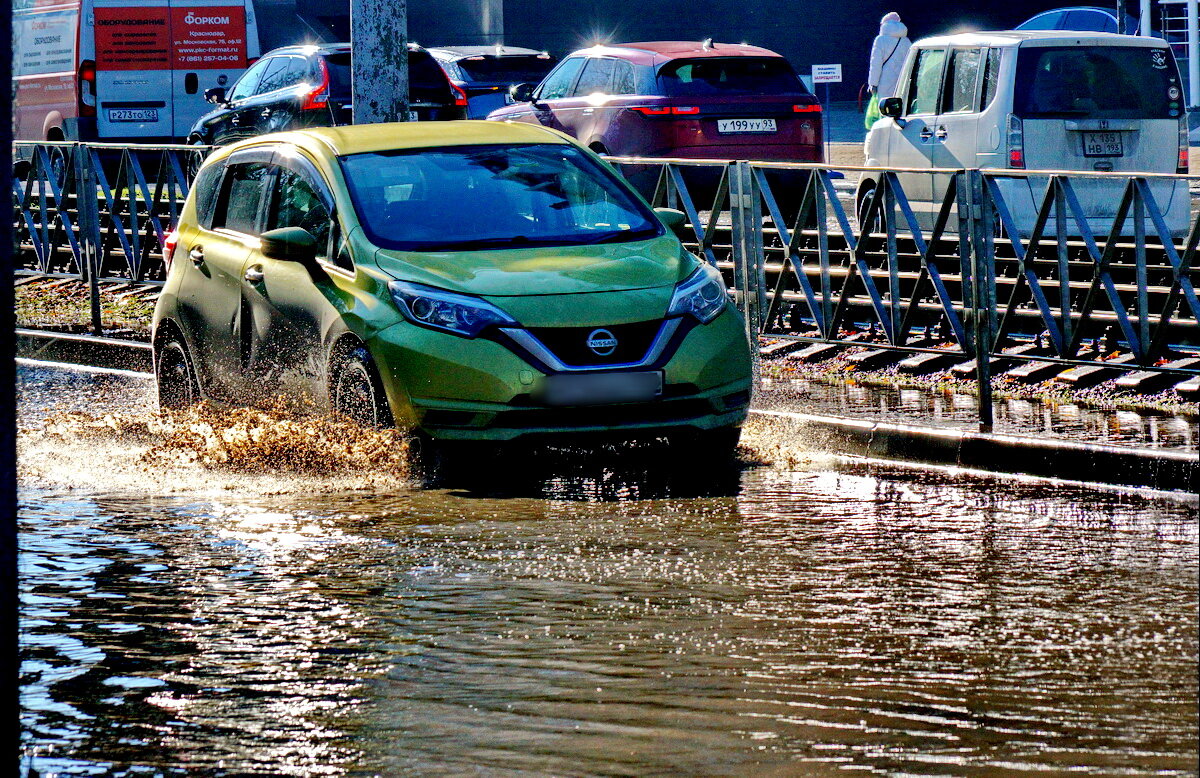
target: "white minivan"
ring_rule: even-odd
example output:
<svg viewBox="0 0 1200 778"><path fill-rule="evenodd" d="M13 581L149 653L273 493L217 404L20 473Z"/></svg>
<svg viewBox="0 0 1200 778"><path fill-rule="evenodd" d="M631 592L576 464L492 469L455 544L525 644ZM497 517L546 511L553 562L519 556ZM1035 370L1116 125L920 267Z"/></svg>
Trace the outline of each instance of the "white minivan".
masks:
<svg viewBox="0 0 1200 778"><path fill-rule="evenodd" d="M260 52L253 0L13 0L14 137L19 140L117 140L141 142L178 142L201 115L211 110L200 87L233 82Z"/></svg>
<svg viewBox="0 0 1200 778"><path fill-rule="evenodd" d="M865 143L866 165L887 168L974 168L1117 172L1188 173L1188 136L1182 84L1171 50L1163 40L1110 34L1057 31L963 33L924 39L914 43L900 78L897 96L881 104L882 117L870 130ZM1101 237L1109 233L1126 181L1078 178L1071 180L1092 233ZM1047 186L1046 176L998 178L1000 192L1023 236L1031 232ZM901 173L897 176L922 228L931 229L950 182L950 174ZM1186 179L1152 181L1151 190L1173 235L1184 234L1189 226L1189 194ZM855 198L860 210L876 187L876 176L864 172ZM1075 222L1068 214L1064 231L1080 234ZM1133 219L1126 219L1124 231L1133 233ZM1052 235L1056 224L1051 217L1045 234Z"/></svg>

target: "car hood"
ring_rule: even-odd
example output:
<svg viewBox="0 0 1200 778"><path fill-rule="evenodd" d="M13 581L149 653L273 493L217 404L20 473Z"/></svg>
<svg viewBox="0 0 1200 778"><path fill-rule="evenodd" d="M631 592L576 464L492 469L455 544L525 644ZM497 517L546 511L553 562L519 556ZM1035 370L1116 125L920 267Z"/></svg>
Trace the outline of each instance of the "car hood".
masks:
<svg viewBox="0 0 1200 778"><path fill-rule="evenodd" d="M379 249L375 257L380 269L396 278L456 292L489 297L568 294L631 290L673 286L693 271L696 262L672 236L666 236L650 240L590 246L541 247L520 249L443 252L407 252Z"/></svg>

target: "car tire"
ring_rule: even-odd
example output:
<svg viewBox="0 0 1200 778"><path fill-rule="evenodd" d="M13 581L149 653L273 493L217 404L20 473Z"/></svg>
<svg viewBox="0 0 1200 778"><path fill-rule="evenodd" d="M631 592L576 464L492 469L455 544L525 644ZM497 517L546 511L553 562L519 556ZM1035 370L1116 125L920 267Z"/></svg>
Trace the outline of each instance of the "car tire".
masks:
<svg viewBox="0 0 1200 778"><path fill-rule="evenodd" d="M156 347L154 355L155 373L159 408L163 410L186 408L199 402L201 398L198 385L186 347L178 336L172 334Z"/></svg>
<svg viewBox="0 0 1200 778"><path fill-rule="evenodd" d="M867 211L871 200L875 195L877 184L873 181L866 181L860 188L856 200L856 216L861 235L868 235L874 233L881 233L885 231L885 224L883 220L883 214L877 214L871 221L870 225L864 224L867 220Z"/></svg>
<svg viewBox="0 0 1200 778"><path fill-rule="evenodd" d="M330 403L334 413L347 417L364 426L377 428L390 427L394 424L378 372L366 348L359 346L345 352L336 360L330 387Z"/></svg>
<svg viewBox="0 0 1200 778"><path fill-rule="evenodd" d="M194 181L207 156L208 152L200 148L196 148L185 151L186 157L185 174L188 180L189 184ZM192 138L187 144L192 147L202 147L207 146L202 139L196 138Z"/></svg>

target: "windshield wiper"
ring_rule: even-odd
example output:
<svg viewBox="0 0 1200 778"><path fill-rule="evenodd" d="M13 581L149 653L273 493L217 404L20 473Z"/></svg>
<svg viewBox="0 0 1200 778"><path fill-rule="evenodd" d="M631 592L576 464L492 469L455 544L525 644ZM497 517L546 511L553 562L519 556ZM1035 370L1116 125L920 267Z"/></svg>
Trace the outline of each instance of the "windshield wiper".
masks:
<svg viewBox="0 0 1200 778"><path fill-rule="evenodd" d="M654 228L644 228L637 230L626 230L607 233L593 237L585 237L578 240L578 243L582 245L589 245L613 242L620 242L636 240L640 238L647 238L656 237L658 233Z"/></svg>

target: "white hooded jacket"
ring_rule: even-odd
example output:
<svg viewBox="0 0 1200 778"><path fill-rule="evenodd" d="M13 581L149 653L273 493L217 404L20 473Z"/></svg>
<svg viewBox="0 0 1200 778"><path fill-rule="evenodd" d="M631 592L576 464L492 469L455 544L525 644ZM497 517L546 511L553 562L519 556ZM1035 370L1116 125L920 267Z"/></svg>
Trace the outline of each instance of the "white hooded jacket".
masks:
<svg viewBox="0 0 1200 778"><path fill-rule="evenodd" d="M896 13L892 12L884 16L881 21L879 34L874 39L871 52L868 79L868 86L875 88L880 100L895 95L900 71L911 47L911 43L907 36L907 29Z"/></svg>

